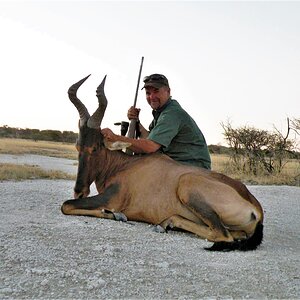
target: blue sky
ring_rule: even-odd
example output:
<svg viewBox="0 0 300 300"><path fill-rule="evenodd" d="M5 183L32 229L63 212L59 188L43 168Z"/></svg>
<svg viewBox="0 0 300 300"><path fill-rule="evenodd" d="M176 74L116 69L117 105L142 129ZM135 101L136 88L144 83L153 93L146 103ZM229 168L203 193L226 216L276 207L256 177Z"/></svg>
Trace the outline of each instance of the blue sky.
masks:
<svg viewBox="0 0 300 300"><path fill-rule="evenodd" d="M285 134L286 130L286 118L300 118L300 2L276 1L191 1L135 1L0 1L0 65L1 95L0 126L7 125L12 127L67 130L77 131L78 113L67 98L68 87L88 74L92 74L78 94L91 113L97 108L95 89L107 73L106 90L108 107L101 127L109 127L118 133L120 129L112 123L126 119L127 108L133 104L141 56L145 57L142 77L154 73L162 73L168 77L173 96L193 117L205 135L208 144L224 143L220 122L230 121L234 127L247 125L266 130L273 130L274 126ZM144 91L140 91L137 106L141 108L141 121L147 127L151 120L151 111L145 99Z"/></svg>

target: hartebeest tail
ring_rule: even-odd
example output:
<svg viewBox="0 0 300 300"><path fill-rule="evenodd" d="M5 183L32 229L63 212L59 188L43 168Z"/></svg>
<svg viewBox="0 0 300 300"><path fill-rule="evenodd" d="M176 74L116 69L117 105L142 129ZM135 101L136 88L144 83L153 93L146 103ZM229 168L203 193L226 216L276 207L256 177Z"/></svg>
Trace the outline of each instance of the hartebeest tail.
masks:
<svg viewBox="0 0 300 300"><path fill-rule="evenodd" d="M175 228L191 232L214 243L210 250L219 251L240 250L244 251L256 249L261 243L263 238L263 211L261 205L244 184L222 174L196 167L181 164L162 154L158 153L141 156L130 156L120 151L112 151L106 148L104 139L100 129L101 124L107 104L104 88L105 78L97 89L96 94L98 98L99 106L91 118L87 109L77 97L77 90L88 77L69 87L69 98L78 110L80 118L79 127L79 138L77 144L79 166L74 191L75 199L66 201L62 206L63 214L92 216L103 218L140 221L158 225L164 230ZM99 194L89 198L90 185L95 182Z"/></svg>
<svg viewBox="0 0 300 300"><path fill-rule="evenodd" d="M255 250L262 243L263 237L263 224L259 221L256 226L255 230L253 234L250 238L243 240L238 240L231 243L223 242L214 243L212 247L208 248L206 248L206 250L213 251L230 251L237 250L244 251Z"/></svg>

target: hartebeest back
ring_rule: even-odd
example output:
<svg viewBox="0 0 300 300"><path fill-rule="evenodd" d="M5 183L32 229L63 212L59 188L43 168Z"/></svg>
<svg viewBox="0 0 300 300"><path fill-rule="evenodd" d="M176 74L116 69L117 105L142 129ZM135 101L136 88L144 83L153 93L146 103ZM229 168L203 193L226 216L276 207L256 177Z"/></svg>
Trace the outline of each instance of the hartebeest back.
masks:
<svg viewBox="0 0 300 300"><path fill-rule="evenodd" d="M158 153L141 156L130 156L120 151L111 151L106 146L100 127L107 103L104 91L105 77L97 89L96 94L98 98L99 106L91 117L85 106L77 97L77 90L88 76L71 86L68 92L70 99L77 109L80 117L79 126L79 137L77 143L77 149L79 153L79 161L78 172L74 192L75 199L66 201L62 206L62 213L67 214L93 216L103 218L142 221L161 226L165 231L169 228L176 228L194 233L199 237L215 243L209 250L253 250L262 242L263 234L263 211L261 206L244 184L222 174L192 166L183 165L162 154ZM89 197L90 185L95 182L99 195Z"/></svg>

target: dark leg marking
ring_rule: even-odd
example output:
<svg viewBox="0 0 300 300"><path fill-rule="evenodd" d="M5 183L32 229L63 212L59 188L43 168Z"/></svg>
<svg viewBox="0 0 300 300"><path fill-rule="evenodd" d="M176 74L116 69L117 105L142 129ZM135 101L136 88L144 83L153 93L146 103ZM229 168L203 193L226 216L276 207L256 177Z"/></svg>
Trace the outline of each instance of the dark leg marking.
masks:
<svg viewBox="0 0 300 300"><path fill-rule="evenodd" d="M112 197L113 196L119 192L120 186L118 183L115 183L106 188L104 192L101 194L85 198L81 198L73 200L69 200L64 203L64 204L68 204L72 205L75 209L86 209L90 210L97 209L106 205L107 205Z"/></svg>
<svg viewBox="0 0 300 300"><path fill-rule="evenodd" d="M191 194L189 198L188 205L196 211L194 212L196 212L203 217L204 221L207 220L211 223L212 227L217 230L222 232L224 236L228 237L228 234L226 229L220 220L219 216L218 215L208 204L203 201L198 200L200 197L196 194Z"/></svg>

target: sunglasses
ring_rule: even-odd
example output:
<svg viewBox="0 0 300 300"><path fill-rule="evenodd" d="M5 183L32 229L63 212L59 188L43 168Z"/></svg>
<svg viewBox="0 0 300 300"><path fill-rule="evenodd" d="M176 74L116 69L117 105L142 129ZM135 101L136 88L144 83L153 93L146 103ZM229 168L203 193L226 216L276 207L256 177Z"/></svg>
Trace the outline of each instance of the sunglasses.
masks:
<svg viewBox="0 0 300 300"><path fill-rule="evenodd" d="M145 82L143 83L146 83L150 81L167 81L167 79L164 75L158 74L154 74L149 76L144 77L143 81Z"/></svg>

